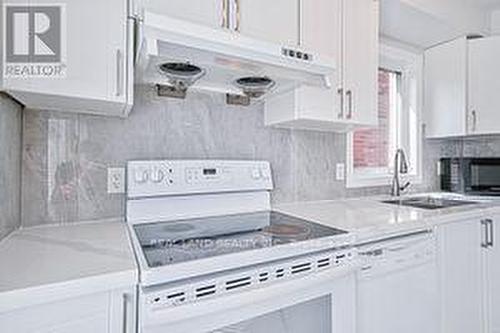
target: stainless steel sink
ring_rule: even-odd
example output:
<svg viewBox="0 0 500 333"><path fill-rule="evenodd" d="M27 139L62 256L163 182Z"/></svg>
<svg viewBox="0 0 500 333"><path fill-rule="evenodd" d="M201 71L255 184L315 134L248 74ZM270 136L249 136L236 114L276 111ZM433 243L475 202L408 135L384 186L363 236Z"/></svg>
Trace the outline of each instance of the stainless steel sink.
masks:
<svg viewBox="0 0 500 333"><path fill-rule="evenodd" d="M433 210L447 208L460 206L478 204L479 202L474 201L457 199L449 198L444 198L429 196L421 196L419 197L413 197L396 199L390 200L386 200L382 201L382 203L419 208L430 210Z"/></svg>

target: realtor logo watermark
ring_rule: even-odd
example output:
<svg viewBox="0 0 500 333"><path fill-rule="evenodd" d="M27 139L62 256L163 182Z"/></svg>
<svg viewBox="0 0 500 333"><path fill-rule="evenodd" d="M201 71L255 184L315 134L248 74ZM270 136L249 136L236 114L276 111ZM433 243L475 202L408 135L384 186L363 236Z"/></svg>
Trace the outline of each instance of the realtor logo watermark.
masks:
<svg viewBox="0 0 500 333"><path fill-rule="evenodd" d="M3 32L4 47L3 68L5 77L18 77L23 78L36 77L59 78L65 76L66 68L65 59L66 53L65 32L65 6L60 4L48 5L35 5L3 4L4 22Z"/></svg>

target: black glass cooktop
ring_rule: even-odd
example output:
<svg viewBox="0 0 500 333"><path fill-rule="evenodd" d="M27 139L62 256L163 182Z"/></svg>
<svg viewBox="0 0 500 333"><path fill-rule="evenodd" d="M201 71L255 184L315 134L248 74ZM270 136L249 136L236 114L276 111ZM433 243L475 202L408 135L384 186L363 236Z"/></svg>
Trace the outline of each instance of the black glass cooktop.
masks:
<svg viewBox="0 0 500 333"><path fill-rule="evenodd" d="M291 216L271 211L229 215L137 225L133 226L149 266L155 267L238 252L271 247L296 242L311 240L338 235L347 233L345 231L329 227Z"/></svg>

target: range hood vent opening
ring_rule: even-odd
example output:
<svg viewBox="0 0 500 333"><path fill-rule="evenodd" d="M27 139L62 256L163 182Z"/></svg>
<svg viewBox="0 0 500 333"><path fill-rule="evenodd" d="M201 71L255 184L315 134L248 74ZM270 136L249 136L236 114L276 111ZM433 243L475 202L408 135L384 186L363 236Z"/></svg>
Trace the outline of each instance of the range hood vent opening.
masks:
<svg viewBox="0 0 500 333"><path fill-rule="evenodd" d="M193 64L180 62L167 62L159 65L159 70L163 76L165 76L171 86L158 86L158 91L159 95L163 96L181 98L185 98L186 92L188 88L205 75L205 70Z"/></svg>
<svg viewBox="0 0 500 333"><path fill-rule="evenodd" d="M234 83L237 88L241 89L244 95L250 98L259 98L268 92L276 85L275 81L265 76L247 76L249 77L244 77L237 79Z"/></svg>

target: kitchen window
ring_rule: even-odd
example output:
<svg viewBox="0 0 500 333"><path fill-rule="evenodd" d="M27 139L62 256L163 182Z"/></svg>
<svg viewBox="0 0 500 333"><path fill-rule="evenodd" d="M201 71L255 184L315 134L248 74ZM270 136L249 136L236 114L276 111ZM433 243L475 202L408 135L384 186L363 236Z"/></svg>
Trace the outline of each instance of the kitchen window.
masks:
<svg viewBox="0 0 500 333"><path fill-rule="evenodd" d="M409 164L409 172L405 178L415 184L421 183L421 156L422 137L421 114L422 82L422 55L393 46L381 45L380 66L378 74L378 126L374 128L361 129L348 134L347 147L347 187L379 186L390 185L392 180L394 155L397 149L402 148L407 156Z"/></svg>

